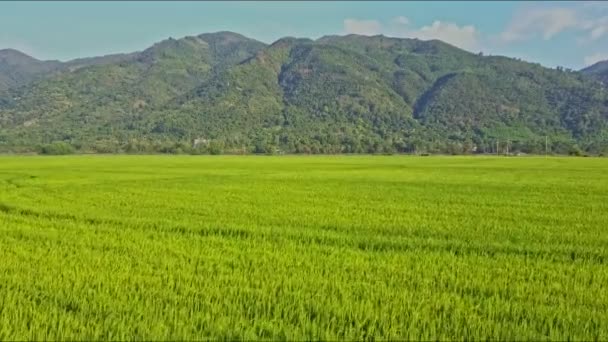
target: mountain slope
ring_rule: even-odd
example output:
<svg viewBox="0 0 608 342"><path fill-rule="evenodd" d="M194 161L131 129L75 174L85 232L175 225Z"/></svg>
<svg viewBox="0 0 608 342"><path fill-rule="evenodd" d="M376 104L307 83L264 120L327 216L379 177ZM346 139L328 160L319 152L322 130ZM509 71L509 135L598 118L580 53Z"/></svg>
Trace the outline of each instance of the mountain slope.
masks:
<svg viewBox="0 0 608 342"><path fill-rule="evenodd" d="M11 49L0 50L0 92L5 93L11 89L17 88L31 83L61 72L70 71L74 71L80 68L90 66L118 63L132 59L137 54L118 54L96 57L75 59L67 62L53 61L42 61L34 58L19 51Z"/></svg>
<svg viewBox="0 0 608 342"><path fill-rule="evenodd" d="M217 34L164 40L141 52L115 63L107 63L75 68L70 72L64 72L13 92L14 103L4 106L0 123L4 127L13 127L26 137L17 143L27 144L47 142L51 140L95 140L100 137L125 139L131 135L130 131L150 128L141 126L152 109L157 108L173 98L193 89L216 71L234 64L252 56L254 52L263 47L263 43L222 33Z"/></svg>
<svg viewBox="0 0 608 342"><path fill-rule="evenodd" d="M317 40L284 38L268 46L234 33L220 32L163 41L145 50L102 65L84 66L46 78L12 92L12 102L0 104L0 142L8 149L65 141L83 150L103 151L185 151L195 149L202 152L266 152L279 150L300 153L380 152L496 152L496 141L500 150L520 151L537 153L543 151L545 139L549 138L552 151L563 153L579 153L580 149L595 153L608 152L608 94L603 86L581 73L550 69L509 58L472 54L440 41L356 36L327 36Z"/></svg>
<svg viewBox="0 0 608 342"><path fill-rule="evenodd" d="M41 61L16 50L10 49L0 50L0 92L5 92L9 89L21 86L44 76L60 67L61 63L57 61Z"/></svg>
<svg viewBox="0 0 608 342"><path fill-rule="evenodd" d="M597 79L601 81L606 84L608 84L608 61L601 61L592 65L581 70L581 74L582 73Z"/></svg>
<svg viewBox="0 0 608 342"><path fill-rule="evenodd" d="M276 144L288 151L300 152L309 150L314 146L323 152L410 151L417 149L450 151L460 153L474 150L489 152L495 150L496 140L511 141L511 147L538 153L544 148L544 136L550 136L555 149L565 153L577 150L576 143L604 142L607 126L606 92L579 74L543 68L539 65L501 57L480 57L437 41L427 42L379 37L325 37L316 42L306 41L277 42L264 52L269 54L279 46L286 49L274 88L278 84L282 93L284 122L279 133L271 134L269 127L256 127L255 132L262 130L266 144ZM223 112L241 112L240 117L270 113L250 106L242 109L234 88L227 87L224 95L231 94L233 107ZM256 81L242 77L238 86L242 93L259 98L269 97L255 89ZM206 99L196 105L188 104L188 108L200 108L200 118L210 119L203 104L217 108ZM253 70L260 69L264 59L258 58L248 62ZM269 82L275 78L274 74L264 78Z"/></svg>

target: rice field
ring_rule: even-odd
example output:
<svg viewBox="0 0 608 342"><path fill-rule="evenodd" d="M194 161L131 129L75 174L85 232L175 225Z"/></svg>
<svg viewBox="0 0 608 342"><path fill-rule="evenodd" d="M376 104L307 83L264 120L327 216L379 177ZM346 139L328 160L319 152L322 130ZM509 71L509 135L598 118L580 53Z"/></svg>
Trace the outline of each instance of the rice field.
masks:
<svg viewBox="0 0 608 342"><path fill-rule="evenodd" d="M549 158L358 156L64 156L60 157L0 156L0 340L396 340L608 340L608 158Z"/></svg>

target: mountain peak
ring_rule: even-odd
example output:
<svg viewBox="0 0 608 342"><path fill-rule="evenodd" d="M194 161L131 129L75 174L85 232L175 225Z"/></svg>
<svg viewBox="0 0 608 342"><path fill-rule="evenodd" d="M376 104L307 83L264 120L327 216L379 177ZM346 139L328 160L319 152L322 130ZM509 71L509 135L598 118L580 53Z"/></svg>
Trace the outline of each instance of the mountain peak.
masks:
<svg viewBox="0 0 608 342"><path fill-rule="evenodd" d="M600 61L582 69L581 72L594 73L599 72L608 71L608 60L603 60L605 61Z"/></svg>
<svg viewBox="0 0 608 342"><path fill-rule="evenodd" d="M283 37L276 41L271 44L272 47L279 47L288 46L301 43L310 43L314 42L314 41L308 38L287 37Z"/></svg>
<svg viewBox="0 0 608 342"><path fill-rule="evenodd" d="M608 60L603 60L605 61L600 61L596 63L581 70L580 72L602 82L605 84L608 84Z"/></svg>
<svg viewBox="0 0 608 342"><path fill-rule="evenodd" d="M247 41L257 41L247 37L238 33L233 32L229 31L219 31L215 32L199 34L197 37L209 43L222 43L226 44L233 43L237 43Z"/></svg>
<svg viewBox="0 0 608 342"><path fill-rule="evenodd" d="M8 48L6 49L0 49L0 61L8 64L12 64L24 62L40 62L39 60L24 53L15 49Z"/></svg>

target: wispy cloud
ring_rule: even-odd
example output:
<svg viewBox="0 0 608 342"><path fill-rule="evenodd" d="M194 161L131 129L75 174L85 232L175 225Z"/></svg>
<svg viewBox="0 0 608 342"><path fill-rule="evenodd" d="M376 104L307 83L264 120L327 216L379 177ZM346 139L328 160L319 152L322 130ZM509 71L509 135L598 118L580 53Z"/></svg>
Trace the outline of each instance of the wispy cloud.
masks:
<svg viewBox="0 0 608 342"><path fill-rule="evenodd" d="M383 31L382 25L379 21L375 20L344 19L344 29L347 33L352 34L367 35L369 36L381 34Z"/></svg>
<svg viewBox="0 0 608 342"><path fill-rule="evenodd" d="M596 40L608 34L608 15L593 20L589 20L589 21L585 23L585 27L588 27L589 35L590 40Z"/></svg>
<svg viewBox="0 0 608 342"><path fill-rule="evenodd" d="M429 26L424 26L416 30L408 31L408 33L413 37L426 40L433 39L439 39L465 49L472 50L479 47L479 34L473 25L459 26L457 24L448 22L435 21Z"/></svg>
<svg viewBox="0 0 608 342"><path fill-rule="evenodd" d="M580 34L579 40L586 41L591 41L596 40L608 34L608 12L608 8L595 3L587 3L587 6L567 7L544 6L527 7L522 9L514 14L510 22L500 35L501 41L505 43L534 39L539 37L545 40L549 40L561 33L570 31L574 31Z"/></svg>
<svg viewBox="0 0 608 342"><path fill-rule="evenodd" d="M402 16L397 16L388 22L384 23L377 20L363 19L348 19L344 20L344 32L365 35L371 35L384 34L389 36L398 37L416 38L425 40L438 39L454 45L463 49L472 50L479 48L479 32L474 26L470 25L460 26L455 23L436 20L432 24L419 27L413 27L409 18Z"/></svg>
<svg viewBox="0 0 608 342"><path fill-rule="evenodd" d="M507 28L501 34L502 39L507 42L523 40L533 38L539 34L546 40L565 30L577 27L578 21L575 11L571 9L557 8L541 9L537 9L522 11L514 16Z"/></svg>
<svg viewBox="0 0 608 342"><path fill-rule="evenodd" d="M594 64L598 62L608 60L608 52L604 52L602 53L597 53L587 56L584 57L584 60L585 66L589 66Z"/></svg>

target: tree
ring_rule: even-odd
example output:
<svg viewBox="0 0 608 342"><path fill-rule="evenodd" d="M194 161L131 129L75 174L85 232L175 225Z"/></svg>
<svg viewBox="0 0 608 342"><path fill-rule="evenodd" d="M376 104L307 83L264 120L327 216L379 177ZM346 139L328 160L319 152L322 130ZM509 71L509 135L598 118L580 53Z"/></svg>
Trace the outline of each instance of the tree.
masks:
<svg viewBox="0 0 608 342"><path fill-rule="evenodd" d="M51 155L62 155L73 154L74 150L73 146L66 142L61 141L63 142L54 142L50 144L44 145L41 148L41 152L42 154Z"/></svg>

